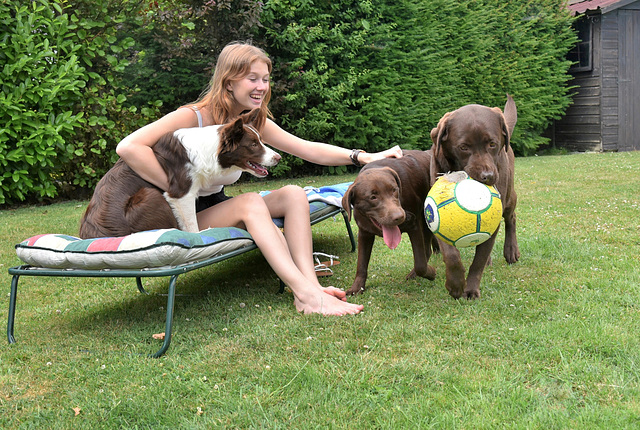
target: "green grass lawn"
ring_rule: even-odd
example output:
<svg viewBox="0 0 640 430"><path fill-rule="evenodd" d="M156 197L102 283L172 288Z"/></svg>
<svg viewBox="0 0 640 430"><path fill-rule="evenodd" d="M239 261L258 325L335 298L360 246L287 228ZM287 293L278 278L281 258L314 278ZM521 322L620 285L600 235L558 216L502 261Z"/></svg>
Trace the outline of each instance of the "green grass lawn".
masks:
<svg viewBox="0 0 640 430"><path fill-rule="evenodd" d="M341 318L297 315L291 294L277 295L278 281L257 250L180 277L172 345L167 354L158 360L145 357L161 346L151 335L163 331L168 280L154 277L145 281L150 297L138 293L133 279L21 278L16 321L16 345L0 344L0 427L49 429L180 428L296 428L593 429L640 428L640 152L518 158L516 164L517 215L521 261L509 267L502 257L503 233L499 237L482 281L482 299L472 301L451 299L444 286L444 266L439 254L432 258L438 273L436 280L403 280L413 264L407 235L395 251L387 249L379 238L374 246L367 292L351 300L366 305L363 314ZM5 270L20 263L12 246L31 235L45 232L75 234L86 200L0 211L0 264L4 274L5 295L0 305L1 327L6 328L10 277ZM341 256L333 277L321 278L322 284L348 288L355 274L356 253L351 253L342 218L314 225L314 250ZM352 180L354 175L297 179L299 185L323 185ZM229 187L229 194L276 187L282 183L258 182ZM473 251L463 249L463 260L468 267Z"/></svg>

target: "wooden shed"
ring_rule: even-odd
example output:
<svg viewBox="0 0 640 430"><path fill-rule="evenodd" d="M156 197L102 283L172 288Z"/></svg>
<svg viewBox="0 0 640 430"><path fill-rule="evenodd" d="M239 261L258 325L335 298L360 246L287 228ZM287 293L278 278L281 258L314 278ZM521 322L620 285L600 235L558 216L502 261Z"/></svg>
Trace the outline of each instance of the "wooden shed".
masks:
<svg viewBox="0 0 640 430"><path fill-rule="evenodd" d="M640 150L640 0L569 0L569 7L578 17L575 24L580 41L570 54L570 58L577 62L570 71L574 79L568 84L576 86L572 104L562 119L555 122L549 131L553 146L576 151L621 151Z"/></svg>

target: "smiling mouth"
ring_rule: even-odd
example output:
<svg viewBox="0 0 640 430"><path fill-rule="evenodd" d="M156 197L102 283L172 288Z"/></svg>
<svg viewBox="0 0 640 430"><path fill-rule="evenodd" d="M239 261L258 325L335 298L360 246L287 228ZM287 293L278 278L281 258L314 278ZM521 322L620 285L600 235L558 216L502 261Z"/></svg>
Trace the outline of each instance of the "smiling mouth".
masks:
<svg viewBox="0 0 640 430"><path fill-rule="evenodd" d="M246 165L251 173L258 177L264 177L268 175L268 170L263 166L257 163L253 163L249 161L247 161Z"/></svg>

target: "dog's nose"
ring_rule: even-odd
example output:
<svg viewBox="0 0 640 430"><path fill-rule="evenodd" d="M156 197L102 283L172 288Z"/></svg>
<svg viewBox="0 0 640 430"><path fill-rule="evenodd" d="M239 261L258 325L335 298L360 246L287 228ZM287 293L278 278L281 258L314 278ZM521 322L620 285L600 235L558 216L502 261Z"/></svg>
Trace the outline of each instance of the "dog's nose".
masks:
<svg viewBox="0 0 640 430"><path fill-rule="evenodd" d="M405 221L405 214L404 210L399 210L391 214L391 217L392 221L395 225L399 225Z"/></svg>
<svg viewBox="0 0 640 430"><path fill-rule="evenodd" d="M487 170L481 172L477 180L482 183L486 185L494 185L496 181L496 176L494 172L492 171Z"/></svg>

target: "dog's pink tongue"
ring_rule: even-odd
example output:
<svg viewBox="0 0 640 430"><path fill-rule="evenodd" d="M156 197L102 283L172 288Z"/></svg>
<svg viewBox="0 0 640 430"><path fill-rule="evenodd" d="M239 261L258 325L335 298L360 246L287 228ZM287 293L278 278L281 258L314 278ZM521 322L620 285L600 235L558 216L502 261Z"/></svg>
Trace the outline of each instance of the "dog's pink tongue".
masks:
<svg viewBox="0 0 640 430"><path fill-rule="evenodd" d="M391 249L395 249L401 241L401 232L398 226L386 227L388 226L383 226L382 228L384 243Z"/></svg>

